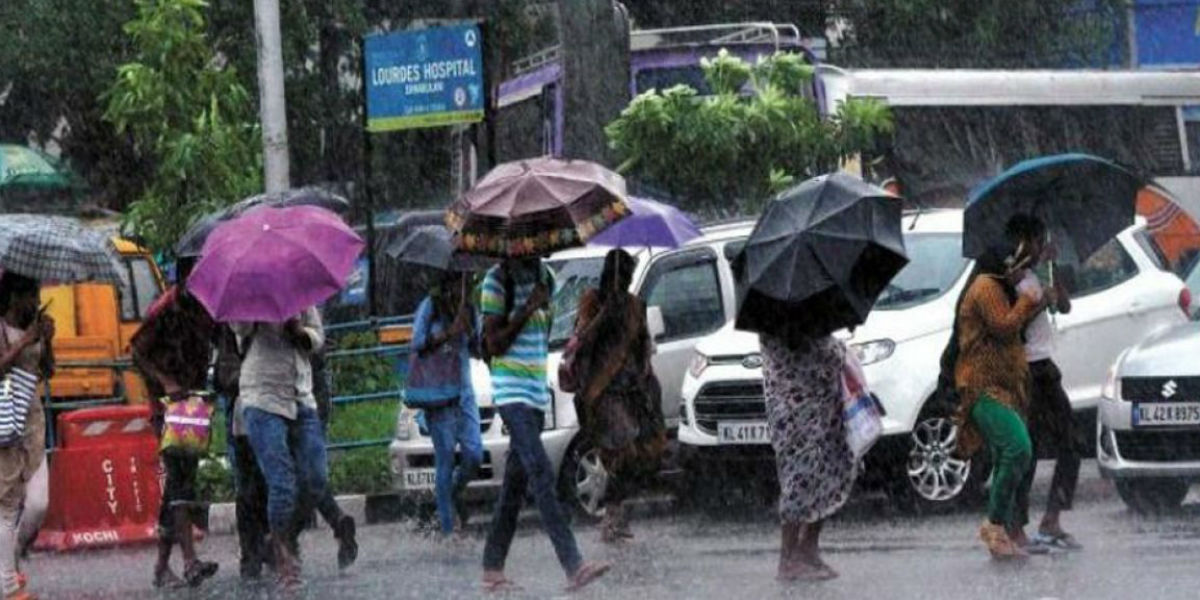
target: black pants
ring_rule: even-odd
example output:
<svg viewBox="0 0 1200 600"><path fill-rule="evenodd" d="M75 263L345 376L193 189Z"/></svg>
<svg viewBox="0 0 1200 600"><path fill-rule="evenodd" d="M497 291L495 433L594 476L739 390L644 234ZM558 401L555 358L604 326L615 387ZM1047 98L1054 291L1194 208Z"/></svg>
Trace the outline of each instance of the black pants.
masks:
<svg viewBox="0 0 1200 600"><path fill-rule="evenodd" d="M235 510L237 530L242 564L254 569L269 557L266 538L269 529L267 510L267 488L266 483L258 467L251 447L245 436L234 436L229 432L230 459L232 464L235 487Z"/></svg>
<svg viewBox="0 0 1200 600"><path fill-rule="evenodd" d="M1018 510L1021 522L1028 523L1029 501L1028 489L1035 475L1038 456L1047 453L1055 459L1055 468L1047 504L1047 511L1071 510L1080 470L1082 440L1074 425L1073 414L1069 399L1062 385L1061 372L1052 360L1047 359L1030 363L1031 379L1031 394L1027 422L1034 449L1034 459L1027 474Z"/></svg>
<svg viewBox="0 0 1200 600"><path fill-rule="evenodd" d="M199 457L173 454L164 454L160 457L165 473L165 480L158 519L159 538L165 541L175 542L175 507L187 507L192 524L203 527L206 525L206 519L201 518L201 508L197 502L196 483L199 461Z"/></svg>

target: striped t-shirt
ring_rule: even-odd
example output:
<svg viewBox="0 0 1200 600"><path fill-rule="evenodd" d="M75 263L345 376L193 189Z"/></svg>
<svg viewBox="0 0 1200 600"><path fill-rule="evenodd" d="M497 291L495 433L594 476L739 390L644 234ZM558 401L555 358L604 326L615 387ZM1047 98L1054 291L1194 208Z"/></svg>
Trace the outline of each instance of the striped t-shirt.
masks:
<svg viewBox="0 0 1200 600"><path fill-rule="evenodd" d="M551 324L551 315L549 309L540 309L533 314L508 350L502 355L494 357L491 362L491 373L494 405L499 406L522 403L543 411L549 406L550 400L546 377L549 331ZM488 271L483 283L480 298L480 311L485 317L504 315L505 293L501 267L497 266ZM531 280L524 283L514 283L509 318L521 309L534 289L535 282ZM547 269L541 277L552 287L554 282L552 274Z"/></svg>

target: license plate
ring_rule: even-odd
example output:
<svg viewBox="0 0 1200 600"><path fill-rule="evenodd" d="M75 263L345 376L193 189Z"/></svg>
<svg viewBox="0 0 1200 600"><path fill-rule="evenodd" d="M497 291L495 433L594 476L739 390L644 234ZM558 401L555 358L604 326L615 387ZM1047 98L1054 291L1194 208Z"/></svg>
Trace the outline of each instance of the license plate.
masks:
<svg viewBox="0 0 1200 600"><path fill-rule="evenodd" d="M1200 403L1150 403L1134 404L1132 411L1132 423L1135 427L1154 426L1200 425Z"/></svg>
<svg viewBox="0 0 1200 600"><path fill-rule="evenodd" d="M432 489L435 484L435 469L431 468L425 468L423 469L409 469L404 472L405 489Z"/></svg>
<svg viewBox="0 0 1200 600"><path fill-rule="evenodd" d="M723 422L718 424L718 440L720 444L731 445L754 444L769 444L768 427L766 423L758 422Z"/></svg>

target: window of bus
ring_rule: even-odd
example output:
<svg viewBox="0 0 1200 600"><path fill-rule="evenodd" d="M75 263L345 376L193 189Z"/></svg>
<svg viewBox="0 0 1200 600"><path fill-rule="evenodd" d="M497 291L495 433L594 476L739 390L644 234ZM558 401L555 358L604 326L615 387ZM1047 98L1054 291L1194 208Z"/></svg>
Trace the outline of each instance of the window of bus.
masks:
<svg viewBox="0 0 1200 600"><path fill-rule="evenodd" d="M1200 174L1200 106L1188 106L1183 108L1184 126L1191 174Z"/></svg>

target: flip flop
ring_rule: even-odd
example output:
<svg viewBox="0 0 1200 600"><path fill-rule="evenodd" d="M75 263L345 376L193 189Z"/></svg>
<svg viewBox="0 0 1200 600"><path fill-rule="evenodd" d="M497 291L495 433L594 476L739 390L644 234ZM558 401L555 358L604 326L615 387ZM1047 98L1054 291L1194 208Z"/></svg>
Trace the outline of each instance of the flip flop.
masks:
<svg viewBox="0 0 1200 600"><path fill-rule="evenodd" d="M509 579L505 578L499 580L483 582L483 592L490 594L521 592L523 588Z"/></svg>
<svg viewBox="0 0 1200 600"><path fill-rule="evenodd" d="M608 572L611 568L611 563L605 562L601 562L597 563L587 562L580 567L571 578L566 590L568 592L574 592L579 590L591 583Z"/></svg>
<svg viewBox="0 0 1200 600"><path fill-rule="evenodd" d="M1069 551L1075 551L1082 550L1083 546L1070 534L1064 532L1060 534L1051 534L1042 532L1038 532L1034 537L1035 543L1046 546L1050 548Z"/></svg>

